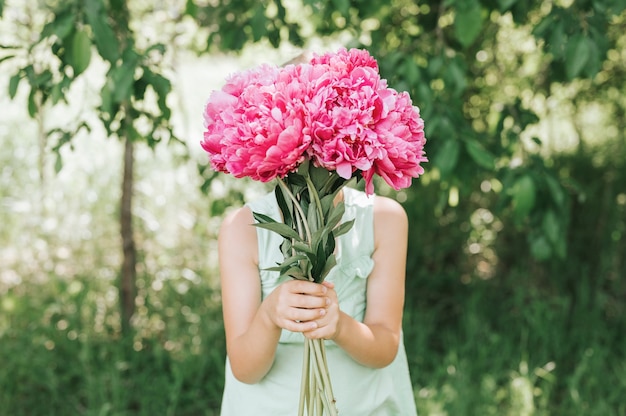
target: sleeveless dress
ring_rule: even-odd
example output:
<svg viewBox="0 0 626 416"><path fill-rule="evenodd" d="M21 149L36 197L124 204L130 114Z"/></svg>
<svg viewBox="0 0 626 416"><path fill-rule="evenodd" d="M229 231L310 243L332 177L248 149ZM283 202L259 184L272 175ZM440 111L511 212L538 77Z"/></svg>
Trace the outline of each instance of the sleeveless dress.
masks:
<svg viewBox="0 0 626 416"><path fill-rule="evenodd" d="M332 341L325 341L331 383L340 416L416 416L415 403L404 346L401 340L397 356L391 364L381 369L373 369L357 363ZM283 329L272 368L262 380L254 384L242 383L233 376L228 358L226 362L226 376L221 411L221 416L293 416L297 414L301 379L304 336ZM366 304L366 293L367 279L374 266L371 256L374 250L373 197L352 188L344 188L345 213L343 220L355 219L355 223L349 232L339 237L337 243L337 264L325 278L335 284L341 310L359 321L363 320ZM278 277L278 273L263 270L283 261L280 246L282 239L277 233L257 228L260 279L263 299L282 282ZM255 212L262 213L280 221L280 212L273 192L247 205Z"/></svg>

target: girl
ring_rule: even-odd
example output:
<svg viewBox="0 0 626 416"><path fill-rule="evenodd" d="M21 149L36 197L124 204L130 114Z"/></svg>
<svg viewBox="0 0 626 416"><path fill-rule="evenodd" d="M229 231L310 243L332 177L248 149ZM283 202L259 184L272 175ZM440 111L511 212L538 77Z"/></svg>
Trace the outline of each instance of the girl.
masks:
<svg viewBox="0 0 626 416"><path fill-rule="evenodd" d="M406 214L400 204L390 198L379 196L367 196L364 192L346 187L339 195L343 200L346 208L343 220L356 219L351 230L337 239L337 264L322 284L286 278L278 279L278 272L264 270L283 261L280 245L283 239L278 233L251 226L254 222L252 210L280 220L280 211L273 192L231 213L224 220L218 237L223 309L227 348L226 376L222 407L222 416L275 415L293 416L297 413L302 367L304 337L325 339L329 373L340 416L393 415L416 415L415 404L401 331L408 227Z"/></svg>

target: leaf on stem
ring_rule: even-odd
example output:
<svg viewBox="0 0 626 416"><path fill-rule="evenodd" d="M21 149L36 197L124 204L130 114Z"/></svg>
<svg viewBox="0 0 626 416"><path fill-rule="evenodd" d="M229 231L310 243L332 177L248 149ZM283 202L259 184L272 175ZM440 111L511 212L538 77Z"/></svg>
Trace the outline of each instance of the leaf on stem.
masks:
<svg viewBox="0 0 626 416"><path fill-rule="evenodd" d="M326 224L326 227L332 230L334 227L338 225L342 218L345 212L345 205L343 202L339 202L332 210Z"/></svg>
<svg viewBox="0 0 626 416"><path fill-rule="evenodd" d="M327 259L323 268L320 275L320 281L324 281L324 280L330 271L337 263L335 255L330 255Z"/></svg>
<svg viewBox="0 0 626 416"><path fill-rule="evenodd" d="M293 207L291 203L288 204L286 201L290 198L283 193L285 192L281 186L276 186L274 191L277 202L280 210L283 216L283 221L287 226L293 227Z"/></svg>
<svg viewBox="0 0 626 416"><path fill-rule="evenodd" d="M334 229L332 233L333 233L334 237L338 237L342 235L347 233L352 227L354 224L355 220L353 219L343 223Z"/></svg>
<svg viewBox="0 0 626 416"><path fill-rule="evenodd" d="M253 216L258 222L254 226L276 232L285 238L294 239L297 241L303 241L300 237L297 232L290 227L285 224L276 222L275 220L268 216L259 213L253 212Z"/></svg>

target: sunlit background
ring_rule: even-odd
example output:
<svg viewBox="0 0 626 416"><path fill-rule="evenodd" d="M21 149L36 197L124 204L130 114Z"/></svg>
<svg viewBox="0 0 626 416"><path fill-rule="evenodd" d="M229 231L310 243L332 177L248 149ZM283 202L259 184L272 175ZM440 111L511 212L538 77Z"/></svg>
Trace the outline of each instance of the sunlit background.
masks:
<svg viewBox="0 0 626 416"><path fill-rule="evenodd" d="M108 135L94 108L99 107L109 64L92 48L91 63L66 93L68 103L46 104L29 116L29 84L22 79L13 99L9 94L12 75L29 61L42 66L56 61L48 43L26 50L63 2L5 0L0 25L0 261L0 415L70 414L99 415L161 414L176 415L219 414L225 355L216 258L216 234L225 211L261 194L271 186L211 173L199 144L203 131L202 108L211 91L220 88L228 74L263 63L283 64L306 50L322 52L344 45L366 47L379 59L381 70L393 87L410 92L426 121L429 143L427 172L410 190L394 192L380 184L378 189L405 204L411 223L404 333L419 413L425 415L626 415L625 305L626 166L625 112L626 20L619 2L595 0L588 9L571 1L498 1L499 7L476 1L422 2L395 0L384 6L356 1L247 1L235 4L218 1L128 1L138 49L161 41L167 48L160 65L173 87L166 99L175 138L152 146L136 142L133 223L138 256L135 307L130 335L123 333L119 289L121 263L120 212L124 141ZM555 39L571 14L580 17L583 34L597 43L597 50L584 45L564 54L561 66ZM608 19L606 32L595 33L598 23L610 7L620 11ZM280 4L286 8L286 22L298 22L300 30L280 25ZM70 142L55 150L63 131L75 131ZM563 29L561 35L575 43L577 30ZM273 46L271 28L277 28L281 42ZM261 32L253 17L270 21ZM562 14L551 23L545 17L555 10ZM585 65L570 79L572 65ZM306 41L297 46L291 31ZM465 44L464 33L476 40Z"/></svg>

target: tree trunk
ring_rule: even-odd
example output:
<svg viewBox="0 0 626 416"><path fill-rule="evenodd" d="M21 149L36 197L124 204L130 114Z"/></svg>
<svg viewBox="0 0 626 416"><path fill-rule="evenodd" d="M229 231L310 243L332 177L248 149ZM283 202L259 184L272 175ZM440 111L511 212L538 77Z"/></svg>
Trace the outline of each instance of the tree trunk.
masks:
<svg viewBox="0 0 626 416"><path fill-rule="evenodd" d="M135 311L136 281L136 250L132 226L132 201L134 174L133 175L134 155L134 145L130 139L126 137L125 141L121 204L120 211L121 215L120 220L123 255L123 260L120 279L119 291L122 323L122 329L124 334L128 334L131 329L131 319Z"/></svg>

